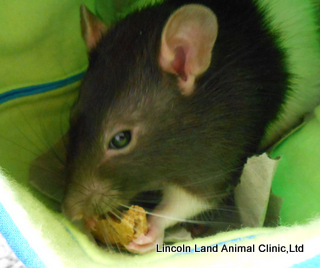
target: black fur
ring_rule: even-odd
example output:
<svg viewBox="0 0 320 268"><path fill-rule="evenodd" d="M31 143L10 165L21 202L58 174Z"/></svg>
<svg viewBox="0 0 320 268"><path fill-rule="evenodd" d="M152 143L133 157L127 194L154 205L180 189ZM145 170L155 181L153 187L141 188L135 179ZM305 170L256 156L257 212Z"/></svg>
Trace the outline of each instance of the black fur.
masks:
<svg viewBox="0 0 320 268"><path fill-rule="evenodd" d="M83 181L89 174L99 180L110 179L114 187L123 191L123 198L129 199L138 192L161 188L168 182L175 183L208 200L223 204L223 200L231 194L234 187L239 181L239 176L246 159L257 152L259 143L265 132L267 126L276 116L284 99L284 95L289 86L289 75L286 70L285 54L278 44L277 34L270 31L262 11L258 10L252 0L178 1L170 0L162 4L150 7L130 15L113 27L90 54L90 65L83 81L79 99L72 117L69 139L67 163L70 184ZM210 7L218 17L219 30L209 69L196 81L197 85L195 93L188 97L182 96L178 89L176 76L162 71L159 66L158 61L162 29L171 13L183 4L198 3ZM105 151L103 140L106 124L112 120L120 122L130 120L130 115L136 111L140 111L135 121L144 123L147 131L140 136L134 151L126 155L120 155L109 160L97 169L97 163L103 158Z"/></svg>

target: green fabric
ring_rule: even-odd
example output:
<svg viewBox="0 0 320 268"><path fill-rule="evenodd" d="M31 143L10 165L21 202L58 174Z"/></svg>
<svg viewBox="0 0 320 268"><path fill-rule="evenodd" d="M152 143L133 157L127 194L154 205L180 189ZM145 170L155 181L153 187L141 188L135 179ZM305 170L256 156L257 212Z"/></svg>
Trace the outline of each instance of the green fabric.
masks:
<svg viewBox="0 0 320 268"><path fill-rule="evenodd" d="M162 267L166 264L187 265L204 265L208 262L229 263L230 255L212 255L195 254L183 255L154 253L144 256L132 256L107 253L90 242L86 236L79 231L58 213L54 211L56 204L28 187L28 170L31 161L49 149L68 128L69 111L76 96L79 83L74 83L57 90L9 101L0 105L0 166L14 179L8 179L5 175L0 175L0 202L4 205L37 253L45 260L48 253L52 254L66 267L103 267L107 264L120 267L135 266L144 267L157 266ZM87 66L86 50L80 35L79 16L79 6L83 2L92 10L99 11L102 6L109 1L96 3L92 0L58 0L36 1L0 0L0 94L14 89L61 80L84 71ZM318 116L286 140L273 152L273 156L281 155L281 160L273 188L274 192L285 199L281 215L282 224L306 221L319 210L319 169L316 164L319 157L319 110ZM290 61L293 70L302 76L312 75L312 82L298 84L299 94L315 90L314 81L317 63L312 53L316 48L312 37L315 33L311 16L306 22L310 27L310 37L296 45ZM250 229L223 234L196 241L202 244L210 244L253 234L262 234L255 242L277 243L288 232L287 241L302 242L316 234L320 224L318 220L317 225L305 230L304 237L294 236L295 228L290 231L285 228L281 228L274 231L270 229ZM291 1L268 1L260 0L261 4L274 4L279 10L271 9L273 16L281 16L287 12L287 8L307 12L300 12L301 16L310 15L310 6L301 9L301 5L308 5L308 1L295 0L295 6ZM148 0L140 0L131 5L131 1L120 2L129 4L128 8L116 6L108 11L112 21L145 4L156 1ZM11 207L14 202L24 210L25 222L19 220L20 215ZM34 237L24 228L24 224L38 232L39 237ZM280 27L284 32L288 32L289 21L286 27L273 25L275 28ZM44 248L36 244L39 238L45 244ZM311 51L298 49L312 46ZM285 41L286 47L294 44ZM295 26L292 22L290 36ZM51 263L52 268L60 266ZM309 204L307 208L300 204ZM314 64L307 64L310 59ZM102 13L107 18L108 14Z"/></svg>
<svg viewBox="0 0 320 268"><path fill-rule="evenodd" d="M283 198L283 205L280 216L281 218L281 224L285 225L295 223L303 223L320 214L320 126L320 105L315 111L315 117L301 127L278 145L272 153L272 157L280 157L279 164L275 175L272 189L273 193Z"/></svg>
<svg viewBox="0 0 320 268"><path fill-rule="evenodd" d="M81 37L79 8L82 1L93 9L94 5L93 0L34 1L30 0L22 1L0 1L0 95L18 89L61 80L82 72L86 70L88 62L85 46ZM68 126L68 116L71 105L75 100L78 83L75 83L51 92L12 100L0 104L0 166L4 168L20 183L27 184L29 164L34 158L47 150L66 130Z"/></svg>
<svg viewBox="0 0 320 268"><path fill-rule="evenodd" d="M214 236L183 243L194 248L195 243L199 246L213 245L217 243L226 242L230 245L235 244L241 246L256 245L255 253L233 252L191 253L185 254L173 253L152 253L145 255L133 255L110 252L98 247L66 220L62 215L51 210L46 207L26 189L8 177L0 169L0 201L12 218L23 235L47 267L55 268L60 267L73 268L86 267L90 268L97 267L137 267L142 268L149 267L233 267L236 263L242 267L257 267L263 263L273 264L277 268L279 263L287 267L311 258L319 254L320 232L320 219L312 221L305 225L299 226L272 228L250 228L218 234ZM259 253L257 247L262 244L279 245L284 246L305 244L305 249L303 253L296 254L266 253Z"/></svg>
<svg viewBox="0 0 320 268"><path fill-rule="evenodd" d="M16 0L8 1L0 0L0 55L0 93L6 91L30 85L41 84L50 81L55 81L80 72L86 68L87 64L86 50L81 38L79 22L79 6L83 2L93 7L93 0L81 1L83 0L35 1L30 0L22 1Z"/></svg>
<svg viewBox="0 0 320 268"><path fill-rule="evenodd" d="M298 123L301 116L312 111L319 103L319 84L320 62L320 36L319 32L320 22L318 18L320 14L315 7L315 2L311 0L256 0L257 4L264 10L266 10L267 20L268 27L274 32L278 33L280 37L279 43L281 47L285 48L287 58L286 62L288 71L292 74L291 79L291 91L288 95L282 113L278 114L278 119L271 124L268 129L268 133L264 138L262 144L272 145L268 142L276 142L284 132L288 131ZM318 0L317 5L320 6Z"/></svg>
<svg viewBox="0 0 320 268"><path fill-rule="evenodd" d="M110 1L106 1L96 0L95 10L97 15L108 25L114 23L118 20L124 17L131 12L137 10L141 9L143 7L154 4L163 2L165 0L132 0Z"/></svg>

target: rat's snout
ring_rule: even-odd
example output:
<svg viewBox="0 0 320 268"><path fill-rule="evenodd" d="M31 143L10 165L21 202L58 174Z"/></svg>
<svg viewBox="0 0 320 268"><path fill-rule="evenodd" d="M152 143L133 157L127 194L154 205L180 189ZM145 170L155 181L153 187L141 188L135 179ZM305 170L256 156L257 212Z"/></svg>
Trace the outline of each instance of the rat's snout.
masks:
<svg viewBox="0 0 320 268"><path fill-rule="evenodd" d="M78 182L70 184L66 191L62 206L62 211L69 219L73 221L82 219L85 221L94 218L98 216L105 215L109 212L114 210L119 206L118 195L118 191L111 188L110 183L106 180L99 180L89 179L86 181Z"/></svg>

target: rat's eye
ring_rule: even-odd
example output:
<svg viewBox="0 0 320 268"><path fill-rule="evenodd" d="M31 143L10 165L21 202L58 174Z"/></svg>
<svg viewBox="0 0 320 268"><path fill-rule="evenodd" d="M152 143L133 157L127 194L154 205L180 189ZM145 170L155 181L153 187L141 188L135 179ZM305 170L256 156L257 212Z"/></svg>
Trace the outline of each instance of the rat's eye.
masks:
<svg viewBox="0 0 320 268"><path fill-rule="evenodd" d="M117 133L112 139L109 144L109 148L112 149L121 149L125 147L130 143L131 139L131 132L129 131L124 131Z"/></svg>

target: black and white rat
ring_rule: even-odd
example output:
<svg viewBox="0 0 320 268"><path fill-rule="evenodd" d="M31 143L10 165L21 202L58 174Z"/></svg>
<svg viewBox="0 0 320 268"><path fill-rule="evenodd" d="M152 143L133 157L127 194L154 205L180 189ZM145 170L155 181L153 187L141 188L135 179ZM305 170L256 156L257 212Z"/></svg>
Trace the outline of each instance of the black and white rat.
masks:
<svg viewBox="0 0 320 268"><path fill-rule="evenodd" d="M163 3L148 7L129 15L112 27L108 27L82 5L81 12L83 37L88 47L90 63L82 83L79 98L72 112L67 149L67 183L63 203L63 212L72 220L81 219L93 228L96 219L102 215L113 214L117 216L119 207L126 207L130 201L141 192L162 191L162 199L149 218L149 232L126 246L130 252L143 253L152 250L156 244L162 242L165 229L179 222L193 217L208 210L220 210L232 197L234 188L237 184L246 159L256 153L267 126L275 118L284 100L285 93L289 88L289 75L286 69L285 54L276 41L278 37L268 29L263 12L250 0L227 1L223 0L207 1L188 1L168 0Z"/></svg>

